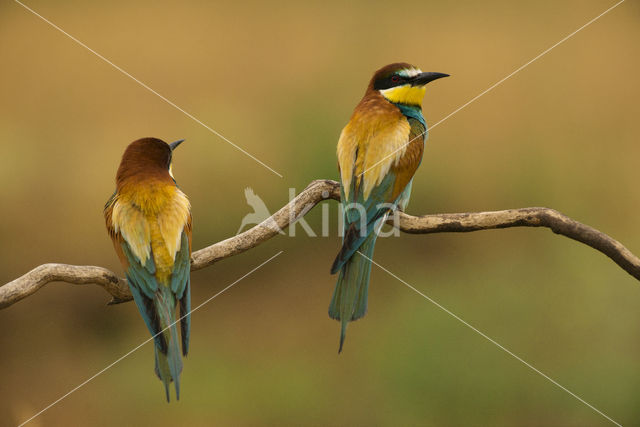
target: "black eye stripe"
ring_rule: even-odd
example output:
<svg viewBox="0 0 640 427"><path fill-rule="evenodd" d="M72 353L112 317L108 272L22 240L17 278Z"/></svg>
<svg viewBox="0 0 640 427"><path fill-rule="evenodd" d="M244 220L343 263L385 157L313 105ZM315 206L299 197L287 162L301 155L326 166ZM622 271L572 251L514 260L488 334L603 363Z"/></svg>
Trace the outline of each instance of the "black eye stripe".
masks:
<svg viewBox="0 0 640 427"><path fill-rule="evenodd" d="M378 90L382 90L397 86L401 86L408 83L408 78L398 74L392 74L387 76L377 79L374 84L374 89Z"/></svg>

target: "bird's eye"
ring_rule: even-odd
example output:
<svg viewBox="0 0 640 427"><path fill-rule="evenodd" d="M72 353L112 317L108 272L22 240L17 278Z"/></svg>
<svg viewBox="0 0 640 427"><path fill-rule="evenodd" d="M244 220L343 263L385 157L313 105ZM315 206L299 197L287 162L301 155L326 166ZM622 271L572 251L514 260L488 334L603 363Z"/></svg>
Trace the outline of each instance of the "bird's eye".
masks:
<svg viewBox="0 0 640 427"><path fill-rule="evenodd" d="M391 77L391 81L395 83L396 83L400 81L400 77L398 75L394 75Z"/></svg>

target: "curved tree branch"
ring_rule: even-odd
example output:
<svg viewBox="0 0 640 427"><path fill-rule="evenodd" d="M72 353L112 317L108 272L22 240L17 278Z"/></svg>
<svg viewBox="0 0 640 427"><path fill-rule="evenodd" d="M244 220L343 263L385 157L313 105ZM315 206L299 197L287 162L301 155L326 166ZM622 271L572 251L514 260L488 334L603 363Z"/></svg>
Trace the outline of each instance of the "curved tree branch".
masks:
<svg viewBox="0 0 640 427"><path fill-rule="evenodd" d="M550 208L535 207L488 212L425 215L418 217L399 212L399 230L413 234L425 234L447 232L464 232L515 227L546 227L554 232L585 244L603 253L636 279L640 280L640 259L619 242L600 231L576 221ZM192 270L202 269L218 261L244 252L271 238L303 216L317 204L326 199L340 200L339 183L329 180L316 180L291 201L265 221L242 233L192 253ZM57 281L75 284L96 284L103 287L112 297L110 305L132 300L127 281L105 268L94 266L77 266L62 264L43 264L20 277L0 287L0 309L5 308L32 294L48 283Z"/></svg>

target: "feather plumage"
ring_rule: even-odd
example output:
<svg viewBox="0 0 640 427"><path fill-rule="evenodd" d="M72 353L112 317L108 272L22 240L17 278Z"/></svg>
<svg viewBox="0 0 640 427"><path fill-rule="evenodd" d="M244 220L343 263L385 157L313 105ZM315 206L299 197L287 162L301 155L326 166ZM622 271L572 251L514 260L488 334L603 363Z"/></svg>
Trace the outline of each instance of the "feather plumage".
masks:
<svg viewBox="0 0 640 427"><path fill-rule="evenodd" d="M439 73L424 73L407 63L396 63L382 68L375 73L362 100L356 107L350 120L343 130L338 141L337 154L341 180L342 205L344 212L344 227L343 244L331 268L331 273L339 273L329 310L330 317L341 322L340 352L343 346L347 323L365 315L372 258L377 235L390 212L397 208L404 209L409 201L413 177L422 159L427 130L420 106L426 82L446 75Z"/></svg>
<svg viewBox="0 0 640 427"><path fill-rule="evenodd" d="M169 383L174 382L177 398L179 398L179 376L182 370L181 354L186 355L188 351L190 327L190 281L191 223L190 205L186 196L177 186L169 172L171 149L168 144L156 139L146 138L134 142L126 150L116 177L116 191L105 207L105 219L108 231L126 274L134 300L155 343L155 371L164 384L167 400L169 400ZM181 319L181 341L178 337L176 314L179 306Z"/></svg>

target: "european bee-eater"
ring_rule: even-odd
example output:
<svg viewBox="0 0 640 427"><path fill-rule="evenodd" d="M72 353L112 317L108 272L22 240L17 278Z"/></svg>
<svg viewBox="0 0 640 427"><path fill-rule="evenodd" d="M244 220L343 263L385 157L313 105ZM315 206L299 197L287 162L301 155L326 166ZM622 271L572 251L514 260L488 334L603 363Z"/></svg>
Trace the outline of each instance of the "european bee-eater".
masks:
<svg viewBox="0 0 640 427"><path fill-rule="evenodd" d="M182 140L168 144L156 138L143 138L133 142L126 148L116 175L116 190L105 206L104 214L108 231L125 272L135 302L154 340L155 346L155 373L164 383L167 401L170 401L169 384L174 381L177 399L179 399L179 377L182 370L182 360L176 322L176 309L179 304L182 355L187 355L189 345L190 323L190 265L192 225L189 199L178 187L173 177L171 165L172 153Z"/></svg>
<svg viewBox="0 0 640 427"><path fill-rule="evenodd" d="M348 124L343 129L337 145L338 164L341 177L341 193L344 212L344 229L343 244L331 268L331 273L340 272L329 309L329 317L341 321L340 352L343 346L347 324L364 316L367 309L367 299L372 258L377 235L389 214L396 208L404 210L409 200L413 177L422 159L428 129L421 108L426 83L449 75L441 73L424 72L407 63L395 63L386 66L375 72L362 99L355 109Z"/></svg>

